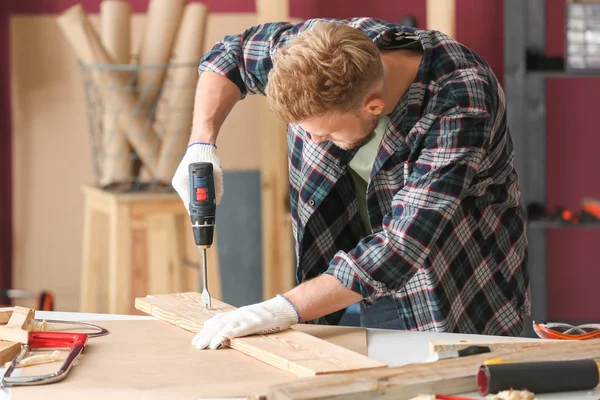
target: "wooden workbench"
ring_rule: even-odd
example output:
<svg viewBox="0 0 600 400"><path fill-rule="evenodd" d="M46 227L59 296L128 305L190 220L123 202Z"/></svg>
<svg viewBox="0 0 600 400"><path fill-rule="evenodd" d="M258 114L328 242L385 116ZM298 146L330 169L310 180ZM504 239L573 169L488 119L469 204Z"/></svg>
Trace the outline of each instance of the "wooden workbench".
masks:
<svg viewBox="0 0 600 400"><path fill-rule="evenodd" d="M367 329L367 350L368 356L391 366L397 366L422 362L428 357L430 341L490 339L484 336L395 331L389 330ZM150 368L146 378L149 382L155 380L156 391L144 391L137 387L112 389L106 386L109 381L107 377L97 376L97 387L81 387L69 393L74 395L91 394L89 398L94 399L94 393L105 396L111 392L111 400L118 400L139 395L141 399L164 398L177 398L166 388L167 382L172 381L180 375L181 368L169 368L165 365L161 365L165 383L161 385L154 375L155 367ZM206 398L223 397L218 394L236 384L234 378L256 373L270 367L253 362L240 372L235 365L222 365L218 360L212 364L213 372L217 371L224 380L219 383L203 381L210 390L202 394L197 392L197 397ZM151 317L53 312L43 312L37 311L36 318L91 321L124 320L155 320ZM596 390L590 392L544 395L543 400L563 399L568 400L600 399L600 390ZM175 328L170 333L173 340L190 341L194 334ZM278 382L284 382L296 378L281 371L268 370L271 378ZM9 399L18 399L16 389L0 392L0 400ZM130 371L148 364L148 359L140 359L128 366ZM50 399L50 386L34 388L46 399ZM165 343L163 350L173 349L173 343ZM481 398L472 393L464 393L466 397ZM197 383L202 383L203 376L199 375ZM101 325L107 325L111 322L97 322ZM213 357L217 354L213 353L202 357ZM190 346L185 351L195 352ZM189 368L198 368L198 365L190 365ZM77 365L70 373L76 373ZM61 396L61 400L69 399ZM84 368L79 368L80 374Z"/></svg>

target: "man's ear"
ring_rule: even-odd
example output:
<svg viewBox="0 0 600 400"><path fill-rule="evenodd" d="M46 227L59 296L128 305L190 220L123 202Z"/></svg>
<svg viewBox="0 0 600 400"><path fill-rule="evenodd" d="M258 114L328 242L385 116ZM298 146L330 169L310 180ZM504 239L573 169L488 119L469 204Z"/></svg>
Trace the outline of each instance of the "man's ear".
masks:
<svg viewBox="0 0 600 400"><path fill-rule="evenodd" d="M364 110L374 115L380 115L384 109L385 103L381 98L377 97L370 100L365 103Z"/></svg>
<svg viewBox="0 0 600 400"><path fill-rule="evenodd" d="M376 115L380 115L385 107L385 103L381 97L379 93L375 92L367 96L363 106L363 110L371 114Z"/></svg>

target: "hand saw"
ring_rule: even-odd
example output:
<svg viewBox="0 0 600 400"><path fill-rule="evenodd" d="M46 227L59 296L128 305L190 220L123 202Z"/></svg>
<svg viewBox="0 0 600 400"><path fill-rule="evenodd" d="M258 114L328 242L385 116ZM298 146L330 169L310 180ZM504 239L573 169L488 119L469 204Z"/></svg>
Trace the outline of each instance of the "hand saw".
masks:
<svg viewBox="0 0 600 400"><path fill-rule="evenodd" d="M50 332L32 331L28 332L28 336L27 343L24 343L20 352L14 359L2 378L0 382L0 387L26 386L46 384L60 381L64 379L70 370L75 360L84 350L88 338L102 336L108 334L107 330L96 325L80 322L53 320L44 320L48 323L55 324L61 324L76 325L95 330L97 332L89 333L59 332L54 331ZM59 370L48 374L33 376L13 376L14 371L18 368L19 363L26 357L29 352L41 349L66 349L70 350L67 356Z"/></svg>

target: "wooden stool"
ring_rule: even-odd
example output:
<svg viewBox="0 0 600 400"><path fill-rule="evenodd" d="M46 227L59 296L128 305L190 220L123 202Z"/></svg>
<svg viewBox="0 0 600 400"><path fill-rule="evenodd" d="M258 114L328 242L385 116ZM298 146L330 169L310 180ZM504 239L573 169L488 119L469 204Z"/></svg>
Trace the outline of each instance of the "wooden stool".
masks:
<svg viewBox="0 0 600 400"><path fill-rule="evenodd" d="M85 198L85 207L83 263L82 267L80 312L104 312L120 314L138 314L134 307L134 298L153 294L173 293L199 290L198 251L194 243L190 219L182 201L176 193L114 193L87 185L82 188ZM213 298L221 299L220 280L215 234L215 241L207 253L208 263L209 290ZM186 268L187 263L196 268ZM185 263L186 258L195 261Z"/></svg>

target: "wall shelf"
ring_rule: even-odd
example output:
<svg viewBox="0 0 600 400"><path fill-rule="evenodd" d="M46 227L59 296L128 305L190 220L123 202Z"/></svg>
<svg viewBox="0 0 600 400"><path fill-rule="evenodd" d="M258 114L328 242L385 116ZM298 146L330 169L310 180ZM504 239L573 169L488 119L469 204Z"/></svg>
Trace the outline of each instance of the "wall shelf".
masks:
<svg viewBox="0 0 600 400"><path fill-rule="evenodd" d="M546 78L591 78L600 77L600 71L527 70L527 54L546 54L546 0L504 0L504 89L506 94L508 123L515 148L515 164L519 173L522 192L522 201L526 204L537 203L546 205L546 164ZM530 318L526 318L523 336L537 337L532 326L532 321L548 321L547 252L547 235L550 229L600 229L600 223L587 223L579 225L570 225L549 221L532 220L528 222L528 239L529 259L528 263L531 290L530 294L532 311Z"/></svg>
<svg viewBox="0 0 600 400"><path fill-rule="evenodd" d="M530 70L526 72L529 76L543 78L600 78L600 71L579 71L581 72L573 71L547 70Z"/></svg>
<svg viewBox="0 0 600 400"><path fill-rule="evenodd" d="M532 229L600 229L600 222L594 222L574 224L570 224L557 222L547 221L528 221L528 227Z"/></svg>

